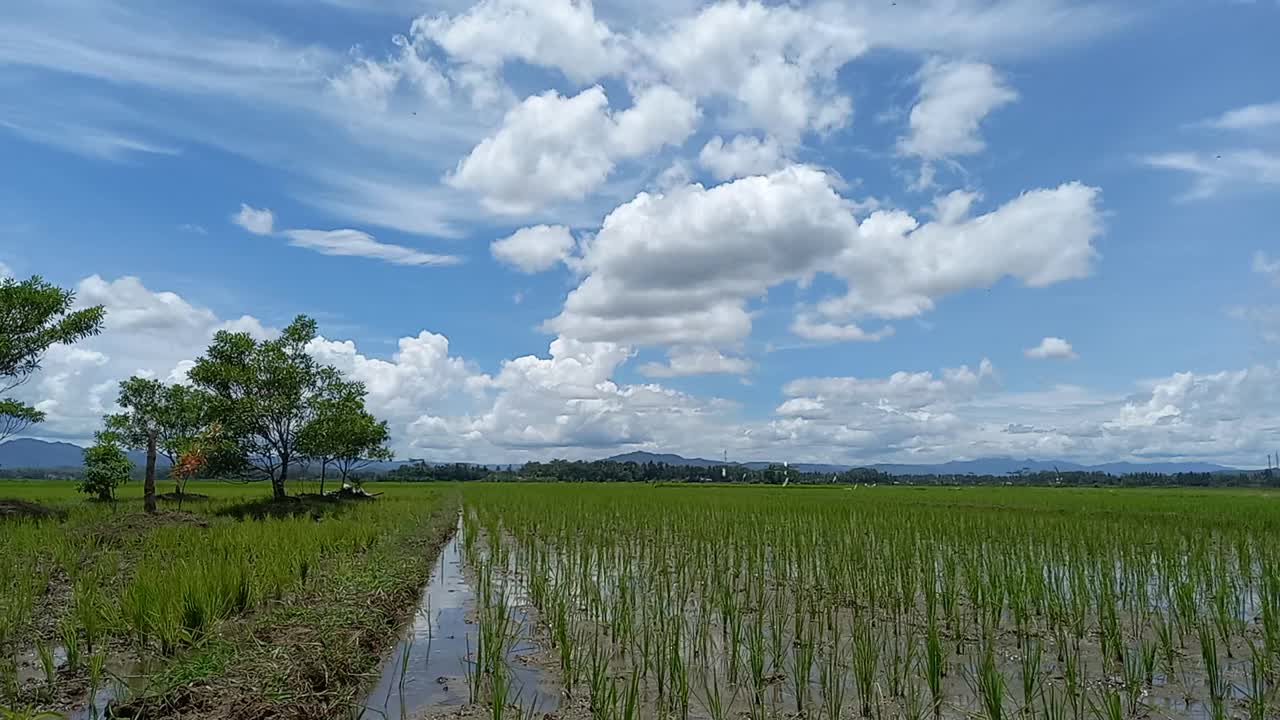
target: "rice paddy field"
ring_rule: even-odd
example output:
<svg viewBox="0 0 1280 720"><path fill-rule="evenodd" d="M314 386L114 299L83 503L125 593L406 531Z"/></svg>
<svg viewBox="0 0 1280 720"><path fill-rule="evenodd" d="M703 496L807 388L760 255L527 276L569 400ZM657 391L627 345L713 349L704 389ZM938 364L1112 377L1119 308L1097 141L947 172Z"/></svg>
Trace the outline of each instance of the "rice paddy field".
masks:
<svg viewBox="0 0 1280 720"><path fill-rule="evenodd" d="M565 692L562 711L604 719L648 717L747 718L1101 718L1276 718L1277 662L1280 658L1280 512L1275 495L1255 492L1129 491L1015 488L896 488L514 487L476 486L466 489L464 543L479 589L476 696L502 685L515 620L506 608L527 606Z"/></svg>
<svg viewBox="0 0 1280 720"><path fill-rule="evenodd" d="M261 502L270 491L262 486L191 482L190 490L210 497L162 504L156 516L143 514L140 483L125 486L116 504L90 502L77 495L70 481L0 481L0 498L34 500L62 516L0 520L0 709L0 717L104 717L110 712L123 717L337 717L353 704L415 603L437 547L457 522L455 497L430 487L401 487L374 500L343 506L300 502L283 510Z"/></svg>
<svg viewBox="0 0 1280 720"><path fill-rule="evenodd" d="M1280 495L1263 491L972 487L822 487L540 484L369 484L381 497L329 512L260 518L243 509L265 489L211 484L210 498L153 516L79 501L61 483L0 483L0 496L33 498L66 511L62 519L0 521L0 647L4 649L3 694L17 718L45 708L89 718L105 686L112 711L128 717L187 717L674 718L1071 719L1280 717Z"/></svg>

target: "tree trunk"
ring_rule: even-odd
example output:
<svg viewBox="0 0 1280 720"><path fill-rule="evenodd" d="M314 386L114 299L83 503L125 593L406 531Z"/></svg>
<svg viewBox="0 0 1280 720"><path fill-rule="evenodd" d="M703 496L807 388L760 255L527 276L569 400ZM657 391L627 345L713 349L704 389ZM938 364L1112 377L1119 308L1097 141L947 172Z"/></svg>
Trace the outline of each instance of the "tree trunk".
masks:
<svg viewBox="0 0 1280 720"><path fill-rule="evenodd" d="M320 483L320 488L319 492L322 497L324 494L324 488L326 476L327 460L322 459L322 471Z"/></svg>
<svg viewBox="0 0 1280 720"><path fill-rule="evenodd" d="M285 484L288 478L289 464L289 460L288 456L282 456L280 469L278 475L272 479L273 491L273 499L282 499L286 497L286 489Z"/></svg>
<svg viewBox="0 0 1280 720"><path fill-rule="evenodd" d="M156 472L157 444L156 437L152 435L148 437L146 456L146 463L144 485L144 503L145 511L149 513L156 513L155 470Z"/></svg>

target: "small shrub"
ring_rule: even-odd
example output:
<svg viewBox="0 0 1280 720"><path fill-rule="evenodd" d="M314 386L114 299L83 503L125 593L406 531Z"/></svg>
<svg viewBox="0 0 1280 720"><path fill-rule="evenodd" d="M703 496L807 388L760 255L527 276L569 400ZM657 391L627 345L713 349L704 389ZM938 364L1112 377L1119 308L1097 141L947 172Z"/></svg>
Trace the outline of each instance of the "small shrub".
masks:
<svg viewBox="0 0 1280 720"><path fill-rule="evenodd" d="M98 433L95 444L84 451L85 473L78 486L80 492L97 496L99 500L113 501L115 489L120 485L128 481L132 466L126 454L111 435L104 433Z"/></svg>

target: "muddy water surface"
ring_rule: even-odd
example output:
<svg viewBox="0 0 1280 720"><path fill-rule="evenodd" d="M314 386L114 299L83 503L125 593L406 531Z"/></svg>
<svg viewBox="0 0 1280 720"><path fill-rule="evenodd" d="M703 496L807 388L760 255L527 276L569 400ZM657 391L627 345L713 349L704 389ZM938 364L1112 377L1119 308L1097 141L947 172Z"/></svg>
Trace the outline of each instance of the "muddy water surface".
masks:
<svg viewBox="0 0 1280 720"><path fill-rule="evenodd" d="M365 700L366 718L417 718L468 704L467 669L475 651L477 627L474 623L475 590L467 576L461 545L462 530L461 524L441 553L431 579L423 591L417 613L392 652L385 658L380 678ZM539 649L530 638L530 619L520 608L513 608L512 613L520 623L519 637L509 658L512 672L511 702L524 707L537 706L539 714L557 710L560 694L558 685L535 664L522 661L537 654Z"/></svg>

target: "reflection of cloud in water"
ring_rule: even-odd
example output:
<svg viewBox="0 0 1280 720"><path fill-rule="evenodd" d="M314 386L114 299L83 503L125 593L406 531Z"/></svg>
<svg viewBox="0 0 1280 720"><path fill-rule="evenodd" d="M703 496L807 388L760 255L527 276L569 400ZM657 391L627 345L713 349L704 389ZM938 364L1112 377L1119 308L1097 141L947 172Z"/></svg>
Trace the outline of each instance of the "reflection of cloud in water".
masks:
<svg viewBox="0 0 1280 720"><path fill-rule="evenodd" d="M416 614L394 649L384 659L382 675L364 702L372 714L387 718L418 717L433 709L466 705L469 699L466 680L468 656L476 647L477 626L466 617L476 604L475 590L466 578L461 543L461 521L456 531L441 551L431 578L423 591ZM555 711L559 702L559 689L546 684L553 681L536 668L517 662L510 662L513 697L511 702L524 706L533 702L540 712ZM530 632L524 613L512 612L521 627L508 659L535 652L539 648L529 640Z"/></svg>

